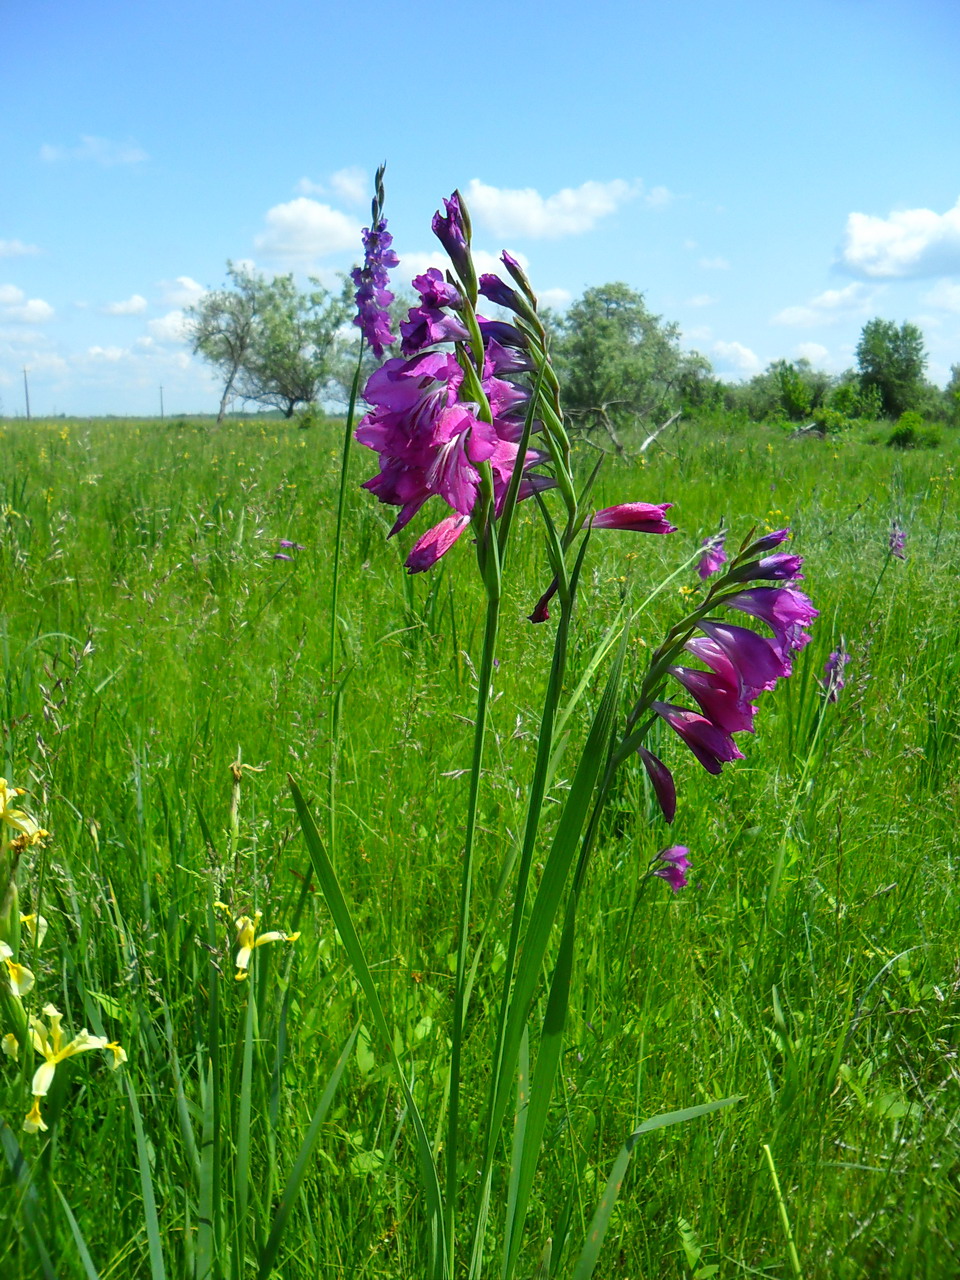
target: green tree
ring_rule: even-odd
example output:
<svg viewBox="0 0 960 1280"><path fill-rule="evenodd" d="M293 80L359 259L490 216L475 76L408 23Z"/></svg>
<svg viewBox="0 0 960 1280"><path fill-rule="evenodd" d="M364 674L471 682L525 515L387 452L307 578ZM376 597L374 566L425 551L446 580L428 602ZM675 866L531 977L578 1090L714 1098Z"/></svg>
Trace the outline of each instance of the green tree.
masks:
<svg viewBox="0 0 960 1280"><path fill-rule="evenodd" d="M924 371L926 360L923 335L916 325L905 322L898 328L894 322L875 317L864 326L856 351L861 386L865 393L875 387L879 392L884 413L896 417L919 404L924 392Z"/></svg>
<svg viewBox="0 0 960 1280"><path fill-rule="evenodd" d="M665 322L646 308L643 295L620 282L588 289L559 322L554 354L563 387L564 406L572 418L580 420L586 430L604 429L619 453L624 453L618 431L637 420L656 418L679 406L682 374L694 372L679 347L679 326Z"/></svg>
<svg viewBox="0 0 960 1280"><path fill-rule="evenodd" d="M288 419L299 405L314 403L322 394L334 374L340 330L348 316L347 285L340 296L333 296L313 280L310 292L301 292L291 274L269 278L228 262L228 274L233 286L205 294L186 314L193 350L221 371L225 384L217 420L221 422L230 399L235 397L281 409Z"/></svg>
<svg viewBox="0 0 960 1280"><path fill-rule="evenodd" d="M951 376L943 393L944 415L947 422L952 425L960 426L960 364L953 364L951 368Z"/></svg>
<svg viewBox="0 0 960 1280"><path fill-rule="evenodd" d="M218 425L222 421L229 403L235 394L235 385L253 344L257 323L264 304L263 294L266 283L262 278L228 261L227 272L233 287L205 293L197 303L185 312L193 353L198 354L219 370L225 380L217 418Z"/></svg>

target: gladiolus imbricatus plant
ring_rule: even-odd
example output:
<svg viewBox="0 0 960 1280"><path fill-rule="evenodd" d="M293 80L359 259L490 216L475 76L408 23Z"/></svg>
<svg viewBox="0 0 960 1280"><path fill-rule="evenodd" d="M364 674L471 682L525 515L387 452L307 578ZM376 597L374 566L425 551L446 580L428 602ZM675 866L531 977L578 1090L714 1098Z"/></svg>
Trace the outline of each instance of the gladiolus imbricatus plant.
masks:
<svg viewBox="0 0 960 1280"><path fill-rule="evenodd" d="M452 1002L445 1135L439 1156L431 1140L438 1118L421 1115L413 1087L395 1054L393 1037L330 857L297 787L293 791L315 870L398 1077L415 1132L432 1255L430 1280L493 1275L483 1256L495 1240L502 1280L532 1269L521 1249L527 1212L559 1071L575 966L578 906L615 776L621 768L644 770L665 822L683 824L671 760L685 749L712 775L743 756L742 735L752 733L761 698L789 675L817 611L797 585L802 560L787 549L788 528L745 539L734 553L724 532L709 537L686 561L702 583L696 604L667 631L639 681L626 688L623 655L634 618L618 618L619 643L607 643L607 677L551 838L542 849L540 830L577 599L578 585L592 538L676 534L664 495L628 491L621 503L597 510L590 499L600 466L577 466L536 296L519 261L504 250L501 274L478 274L472 254L470 218L461 194L454 192L433 219L433 230L450 261L447 271L430 268L411 281L419 300L399 326L400 348L369 376L361 396L368 407L354 438L376 455L376 470L362 486L394 512L391 538L428 512L430 522L405 555L408 573L418 574L455 559L457 574L477 573L486 602L464 819L455 978ZM555 625L553 652L530 780L525 824L518 838L498 1010L488 1026L476 1026L483 1014L468 1009L475 956L474 863L488 712L494 682L504 577L509 571L519 503L539 511L544 547L544 580L530 622ZM390 345L386 267L397 265L384 219L381 170L371 225L364 233L367 266L356 273L359 324L373 351ZM676 844L658 853L647 876L651 892L691 893L692 874L708 853ZM630 1141L598 1203L575 1274L581 1280L592 1273L632 1145ZM480 1125L465 1122L469 1081L461 1077L462 1047L469 1012L472 1036L488 1038L490 1069L483 1100L468 1099ZM690 1119L737 1101L728 1097L678 1111L659 1123ZM507 1136L519 1081L529 1057L526 1110ZM647 744L652 729L662 723L677 736L658 734L658 755Z"/></svg>

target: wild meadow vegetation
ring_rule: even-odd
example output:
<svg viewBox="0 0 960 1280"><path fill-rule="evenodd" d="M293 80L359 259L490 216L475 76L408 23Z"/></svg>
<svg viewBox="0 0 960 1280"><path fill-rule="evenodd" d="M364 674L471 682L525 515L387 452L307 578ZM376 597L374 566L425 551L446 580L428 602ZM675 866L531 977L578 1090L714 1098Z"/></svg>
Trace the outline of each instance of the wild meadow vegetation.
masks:
<svg viewBox="0 0 960 1280"><path fill-rule="evenodd" d="M24 849L18 871L20 914L45 917L46 936L23 923L18 958L36 976L23 1007L61 1011L65 1040L86 1028L98 1047L60 1062L42 1106L46 1131L23 1132L37 1055L0 1058L0 1272L6 1280L46 1277L316 1277L406 1280L432 1275L420 1143L444 1162L467 778L486 603L467 535L428 574L401 571L421 522L386 542L390 519L358 486L371 469L355 452L348 475L333 665L328 630L343 423L227 422L4 422L0 503L0 635L4 775L49 837ZM789 678L765 696L743 758L710 776L664 723L647 740L676 778L677 818L668 828L639 759L617 772L581 894L566 1028L515 1274L576 1276L597 1206L625 1140L650 1118L735 1098L729 1105L636 1138L593 1274L630 1280L753 1276L946 1280L960 1271L960 969L957 956L960 632L957 440L948 430L936 448L902 451L867 442L867 429L804 439L718 411L682 419L643 454L608 459L591 501L673 503L669 538L596 530L584 561L560 708L575 704L558 738L531 877L537 885L612 665L621 656L626 706L662 636L704 593L691 558L724 521L734 550L744 536L789 527L819 616ZM535 627L526 618L551 579L534 501L519 506L501 617L478 802L470 946L480 950L464 1018L459 1078L461 1203L475 1195L510 910L505 884L521 834L557 618ZM342 929L336 928L286 775L293 777L346 898L392 1040L386 1045ZM524 1050L492 1185L486 1256L500 1257L506 1210L519 1194L509 1148L525 1118ZM689 886L678 893L648 873L656 853L676 840L690 850ZM852 656L834 702L820 684L825 660L842 646ZM622 656L616 627L675 569L678 573L637 618ZM535 991L531 1055L549 999L544 982ZM419 1135L390 1047L423 1120ZM893 525L905 532L904 561L890 554ZM239 957L237 949L270 931L282 936ZM114 1071L106 1042L122 1046L127 1060Z"/></svg>

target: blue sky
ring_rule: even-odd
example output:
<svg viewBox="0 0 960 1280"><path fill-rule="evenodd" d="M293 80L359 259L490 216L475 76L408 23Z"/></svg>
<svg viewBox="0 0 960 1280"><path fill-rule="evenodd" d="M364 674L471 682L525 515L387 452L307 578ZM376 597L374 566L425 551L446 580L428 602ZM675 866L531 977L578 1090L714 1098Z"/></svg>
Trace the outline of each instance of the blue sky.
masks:
<svg viewBox="0 0 960 1280"><path fill-rule="evenodd" d="M919 323L927 340L930 377L942 383L960 357L960 17L955 0L675 0L674 4L605 0L364 7L320 0L163 0L149 6L113 0L37 0L0 11L0 175L0 409L23 413L22 366L28 366L33 413L155 413L161 384L167 413L215 411L218 384L183 342L181 311L205 289L221 286L228 257L270 273L316 274L331 283L355 261L373 170L387 160L387 216L407 281L434 254L429 219L443 196L459 186L469 199L479 250L521 255L541 296L559 306L592 285L620 279L644 293L650 309L682 325L684 345L702 351L724 377L748 377L776 358L804 355L833 372L849 366L863 322L876 315Z"/></svg>

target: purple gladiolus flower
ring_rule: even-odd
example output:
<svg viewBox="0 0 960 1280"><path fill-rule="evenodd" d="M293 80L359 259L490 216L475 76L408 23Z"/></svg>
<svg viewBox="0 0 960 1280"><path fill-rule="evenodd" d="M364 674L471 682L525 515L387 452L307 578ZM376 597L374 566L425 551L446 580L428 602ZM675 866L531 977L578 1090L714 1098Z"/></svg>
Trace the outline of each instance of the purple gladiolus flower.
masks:
<svg viewBox="0 0 960 1280"><path fill-rule="evenodd" d="M448 307L458 310L463 306L462 296L456 286L447 281L440 270L436 268L428 268L426 272L414 278L412 284L420 295L423 307Z"/></svg>
<svg viewBox="0 0 960 1280"><path fill-rule="evenodd" d="M665 518L665 512L672 507L672 503L654 504L635 502L619 504L615 506L598 510L592 520L592 527L603 529L627 530L658 534L667 534L676 531L676 527L671 525Z"/></svg>
<svg viewBox="0 0 960 1280"><path fill-rule="evenodd" d="M688 885L686 873L692 865L688 856L689 850L686 846L675 845L661 851L653 861L663 863L652 871L653 875L663 879L669 884L675 894Z"/></svg>
<svg viewBox="0 0 960 1280"><path fill-rule="evenodd" d="M805 594L793 588L760 587L744 591L724 601L725 605L739 610L761 620L774 630L778 649L782 658L788 658L790 654L803 648L812 638L802 627L811 623L819 614Z"/></svg>
<svg viewBox="0 0 960 1280"><path fill-rule="evenodd" d="M468 245L469 238L462 208L459 191L454 191L449 200L443 199L446 217L436 212L432 221L432 230L440 241L462 279L467 279L471 274L471 266Z"/></svg>
<svg viewBox="0 0 960 1280"><path fill-rule="evenodd" d="M491 273L485 273L479 277L479 293L493 303L515 312L527 309L516 291L509 286L496 275Z"/></svg>
<svg viewBox="0 0 960 1280"><path fill-rule="evenodd" d="M720 676L715 673L671 665L668 670L695 699L706 717L725 733L754 732L753 722L757 708L744 696L738 682Z"/></svg>
<svg viewBox="0 0 960 1280"><path fill-rule="evenodd" d="M803 576L800 571L803 561L801 556L783 553L778 553L745 563L735 570L733 576L734 580L745 581L763 580L780 581L792 580Z"/></svg>
<svg viewBox="0 0 960 1280"><path fill-rule="evenodd" d="M831 652L824 666L822 684L828 701L836 702L840 691L845 687L844 669L851 660L851 655L845 651L841 642L841 647L837 650Z"/></svg>
<svg viewBox="0 0 960 1280"><path fill-rule="evenodd" d="M298 551L307 549L303 545L287 539L282 539L279 543L279 547L287 549L293 549Z"/></svg>
<svg viewBox="0 0 960 1280"><path fill-rule="evenodd" d="M471 522L468 515L454 515L446 518L422 535L412 549L405 563L409 574L422 572L432 567L454 544Z"/></svg>
<svg viewBox="0 0 960 1280"><path fill-rule="evenodd" d="M728 559L724 547L725 534L720 533L704 541L703 545L705 549L698 565L698 572L700 579L704 581L719 570Z"/></svg>
<svg viewBox="0 0 960 1280"><path fill-rule="evenodd" d="M737 671L742 689L758 692L773 689L778 678L789 676L792 669L790 662L779 652L773 642L744 627L704 620L699 623L701 630L721 648ZM754 694L744 694L752 699Z"/></svg>
<svg viewBox="0 0 960 1280"><path fill-rule="evenodd" d="M781 544L791 536L791 531L788 527L783 529L774 531L755 541L748 549L752 555L762 555Z"/></svg>
<svg viewBox="0 0 960 1280"><path fill-rule="evenodd" d="M273 555L273 559L282 561L293 562L294 557L284 553L278 552Z"/></svg>
<svg viewBox="0 0 960 1280"><path fill-rule="evenodd" d="M890 555L901 560L907 559L904 553L906 534L895 521L891 527L889 542L889 549Z"/></svg>
<svg viewBox="0 0 960 1280"><path fill-rule="evenodd" d="M654 701L651 708L666 721L682 739L705 769L712 774L720 774L723 763L743 758L732 737L704 716L690 710L669 703Z"/></svg>
<svg viewBox="0 0 960 1280"><path fill-rule="evenodd" d="M399 260L392 248L392 236L386 230L387 221L382 219L372 227L363 229L362 235L365 252L364 267L351 270L351 277L357 288L355 297L358 313L354 319L378 360L382 358L385 346L396 340L390 329L390 318L386 309L395 297L389 290L388 268L397 267Z"/></svg>
<svg viewBox="0 0 960 1280"><path fill-rule="evenodd" d="M653 787L656 798L666 821L672 824L676 811L676 788L671 772L653 753L642 746L638 748L638 753Z"/></svg>
<svg viewBox="0 0 960 1280"><path fill-rule="evenodd" d="M536 624L547 621L550 616L548 606L549 602L557 592L559 583L558 578L554 577L548 588L540 598L529 616L529 621Z"/></svg>

